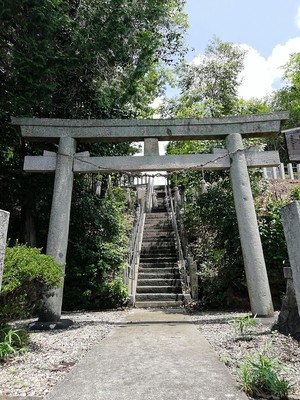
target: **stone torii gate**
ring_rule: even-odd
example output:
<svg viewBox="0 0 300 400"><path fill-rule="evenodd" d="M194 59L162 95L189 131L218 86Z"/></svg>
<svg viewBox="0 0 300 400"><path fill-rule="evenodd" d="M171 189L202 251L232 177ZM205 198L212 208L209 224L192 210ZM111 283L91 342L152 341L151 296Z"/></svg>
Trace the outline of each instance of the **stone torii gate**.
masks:
<svg viewBox="0 0 300 400"><path fill-rule="evenodd" d="M276 136L280 133L282 123L288 119L288 112L278 113L219 118L144 120L77 120L55 119L12 118L12 124L20 126L22 135L28 141L58 142L58 153L44 152L44 156L26 156L24 163L24 170L30 172L55 172L55 179L46 253L54 257L57 262L61 264L63 269L66 259L72 191L74 173L99 173L149 171L175 171L187 169L213 170L230 169L232 185L249 295L252 313L261 316L271 316L274 312L250 184L247 167L259 167L276 166L280 163L278 151L257 152L244 149L243 138ZM145 147L144 156L138 157L125 156L103 157L90 157L88 152L76 153L76 142L123 142L125 141L144 141ZM197 140L214 140L223 138L226 143L225 153L184 155L171 155L159 156L158 141ZM63 287L51 291L44 297L44 308L39 317L39 322L56 322L60 320L62 303Z"/></svg>

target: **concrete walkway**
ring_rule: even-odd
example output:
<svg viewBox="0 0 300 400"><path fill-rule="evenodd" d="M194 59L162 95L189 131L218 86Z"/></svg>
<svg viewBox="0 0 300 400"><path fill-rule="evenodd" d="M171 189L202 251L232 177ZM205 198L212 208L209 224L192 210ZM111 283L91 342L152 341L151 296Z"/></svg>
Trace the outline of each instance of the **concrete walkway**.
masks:
<svg viewBox="0 0 300 400"><path fill-rule="evenodd" d="M246 400L247 398L237 387L226 368L219 360L215 353L188 316L179 310L151 310L135 309L129 315L126 322L115 330L91 350L88 354L46 398L58 400L228 400Z"/></svg>

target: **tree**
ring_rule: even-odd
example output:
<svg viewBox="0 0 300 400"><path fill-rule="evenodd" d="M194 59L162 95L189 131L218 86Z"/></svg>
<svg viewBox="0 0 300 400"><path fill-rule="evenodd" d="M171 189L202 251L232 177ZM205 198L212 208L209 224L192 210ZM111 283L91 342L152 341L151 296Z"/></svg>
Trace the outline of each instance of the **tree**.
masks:
<svg viewBox="0 0 300 400"><path fill-rule="evenodd" d="M183 63L177 71L178 77L178 85L181 91L180 96L167 102L165 106L164 114L179 118L190 117L219 117L232 114L238 99L238 88L241 82L240 81L239 75L243 68L243 63L245 52L237 46L228 42L222 42L219 38L214 38L208 45L204 54L199 56L191 64Z"/></svg>
<svg viewBox="0 0 300 400"><path fill-rule="evenodd" d="M185 17L182 11L185 0L175 0L171 2L160 0L148 0L141 2L126 0L106 0L102 1L82 0L17 0L13 2L9 0L1 0L0 15L0 50L1 54L0 75L0 86L4 94L0 101L0 123L2 132L0 163L1 168L0 193L0 204L17 216L22 209L22 227L34 225L25 221L23 216L33 216L39 199L32 198L32 186L44 186L42 178L31 175L29 180L22 172L22 161L25 154L37 154L41 152L41 146L22 142L17 131L10 124L10 115L25 116L67 118L126 118L150 113L149 104L157 95L165 78L160 65L164 63L171 63L174 56L184 51L183 38L186 25ZM129 144L119 144L111 146L105 145L86 146L94 155L125 154L131 153L132 149ZM35 237L24 230L22 240ZM50 145L42 149L56 150L56 146ZM20 227L12 230L20 232Z"/></svg>
<svg viewBox="0 0 300 400"><path fill-rule="evenodd" d="M150 104L160 92L166 77L163 66L172 63L174 58L185 52L183 43L186 21L183 11L185 0L146 0L142 2L126 0L32 0L0 0L0 85L3 95L0 100L0 126L1 130L0 155L0 207L12 212L9 237L41 247L45 247L53 181L53 176L28 175L22 171L22 164L25 154L41 154L42 150L58 150L55 144L24 143L16 129L10 125L10 115L19 116L62 118L125 118L151 115ZM76 233L78 242L85 243L84 237L89 236L86 230L93 222L93 216L98 214L99 200L95 194L88 192L83 177L75 177L70 237ZM92 155L118 155L131 154L136 150L128 143L78 145L78 150L89 150ZM73 221L81 220L81 201L84 197L90 208L83 229L77 229ZM98 218L97 233L101 232L107 222ZM75 261L81 259L76 248L70 246ZM111 234L111 242L118 240Z"/></svg>
<svg viewBox="0 0 300 400"><path fill-rule="evenodd" d="M126 116L131 113L137 91L143 81L147 86L147 97L156 95L158 89L156 85L149 85L149 81L153 83L153 72L160 62L171 63L174 54L181 52L185 22L182 16L183 0L168 2L157 0L138 2L119 0L93 1L89 0L54 0L50 1L18 0L12 3L8 0L2 0L3 4L1 18L2 24L1 46L5 55L3 63L4 76L7 84L7 94L13 97L10 111L17 115L39 116L65 118L85 117L97 118Z"/></svg>
<svg viewBox="0 0 300 400"><path fill-rule="evenodd" d="M237 46L229 42L224 42L215 37L208 45L204 54L197 57L195 61L190 64L184 63L177 69L177 75L178 85L181 91L180 96L165 101L162 107L162 115L180 118L188 118L219 117L229 115L237 115L243 107L246 114L246 101L243 105L238 97L238 88L241 82L239 76L243 68L243 63L245 51ZM223 141L198 141L173 142L169 142L167 149L167 154L180 154L209 153L213 147L224 147ZM181 186L187 188L194 186L198 186L202 177L202 173L196 172L189 172L176 175L176 183ZM210 172L205 174L206 178L216 179L220 176L226 176L226 173L214 173Z"/></svg>
<svg viewBox="0 0 300 400"><path fill-rule="evenodd" d="M172 182L183 190L187 199L183 221L191 248L198 267L198 273L200 284L200 298L203 305L210 306L223 306L246 307L248 301L242 255L235 209L228 171L214 172L207 172L185 171L173 175ZM270 112L270 99L246 100L238 98L238 89L241 82L239 76L243 68L244 51L230 43L224 43L215 38L209 45L204 56L198 57L198 63L184 64L179 71L179 85L181 89L181 93L179 97L166 102L163 109L164 115L183 118L194 117L220 117L230 115L240 115ZM182 154L205 153L210 152L212 147L224 147L224 141L199 141L170 142L167 147L167 154ZM264 235L263 245L265 249L275 248L275 235L269 229L265 229L267 224L263 221L275 220L268 209L265 215L260 217L260 227ZM271 276L277 279L282 267L282 259L278 259L278 251L273 259L267 258L269 271L273 271ZM261 195L260 180L260 171L251 172L252 187L254 194ZM203 178L210 183L207 193L201 193L200 182ZM260 140L246 140L247 145L261 144Z"/></svg>
<svg viewBox="0 0 300 400"><path fill-rule="evenodd" d="M285 81L285 86L277 91L274 96L273 103L273 108L276 110L285 110L290 112L290 116L286 126L288 128L292 128L300 126L300 60L300 53L296 53L291 56L289 61L284 67L284 73L283 77Z"/></svg>

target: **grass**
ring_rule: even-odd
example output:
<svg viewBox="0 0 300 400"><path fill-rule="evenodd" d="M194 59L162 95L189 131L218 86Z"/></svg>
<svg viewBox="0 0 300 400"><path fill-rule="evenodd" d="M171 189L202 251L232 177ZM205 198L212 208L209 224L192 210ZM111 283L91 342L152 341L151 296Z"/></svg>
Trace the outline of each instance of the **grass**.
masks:
<svg viewBox="0 0 300 400"><path fill-rule="evenodd" d="M252 333L253 328L257 323L256 315L252 316L251 315L247 315L247 316L236 317L230 320L229 319L229 323L234 325L234 326L237 332L238 330L242 336Z"/></svg>
<svg viewBox="0 0 300 400"><path fill-rule="evenodd" d="M28 339L29 337L27 330L23 329L14 329L10 327L2 327L0 330L0 361L2 362L6 360L9 356L18 354L27 350Z"/></svg>
<svg viewBox="0 0 300 400"><path fill-rule="evenodd" d="M285 379L280 377L280 374L285 368L284 364L279 361L276 357L270 354L270 345L267 345L261 352L242 358L242 362L238 364L238 369L244 392L251 396L268 399L271 398L275 400L283 400L288 399L288 395L292 387L292 385Z"/></svg>

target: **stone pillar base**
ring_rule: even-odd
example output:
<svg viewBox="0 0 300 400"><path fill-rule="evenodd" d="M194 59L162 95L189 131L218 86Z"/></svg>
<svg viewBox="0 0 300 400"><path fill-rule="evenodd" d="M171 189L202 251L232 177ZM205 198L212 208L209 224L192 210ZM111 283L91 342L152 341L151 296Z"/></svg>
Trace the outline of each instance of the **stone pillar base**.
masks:
<svg viewBox="0 0 300 400"><path fill-rule="evenodd" d="M298 308L292 310L288 308L285 299L283 302L282 308L280 312L276 326L276 329L281 333L285 335L290 335L297 340L300 341L300 319L298 311Z"/></svg>
<svg viewBox="0 0 300 400"><path fill-rule="evenodd" d="M45 330L49 330L68 329L72 324L73 326L73 321L69 319L60 319L60 320L53 322L46 322L36 321L28 324L29 331L30 330L40 330L38 331Z"/></svg>

